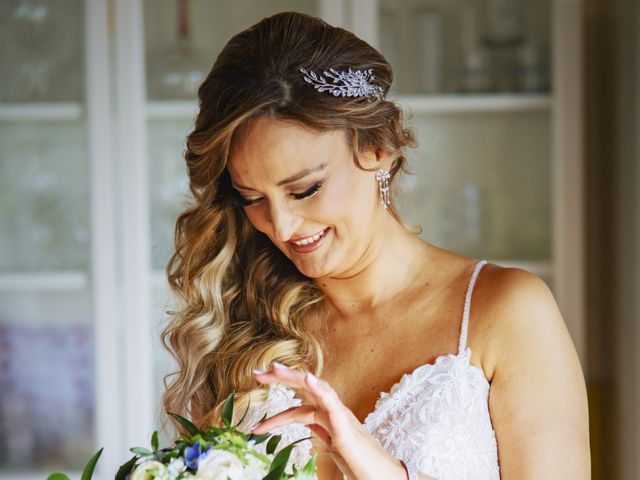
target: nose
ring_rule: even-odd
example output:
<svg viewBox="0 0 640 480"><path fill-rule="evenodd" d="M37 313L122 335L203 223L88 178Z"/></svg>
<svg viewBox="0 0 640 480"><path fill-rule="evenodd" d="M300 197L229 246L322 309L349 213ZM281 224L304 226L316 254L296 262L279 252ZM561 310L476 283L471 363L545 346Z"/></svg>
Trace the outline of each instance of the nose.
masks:
<svg viewBox="0 0 640 480"><path fill-rule="evenodd" d="M301 221L300 217L285 207L285 206L281 204L279 205L273 205L270 212L274 236L278 241L285 242L289 240L297 229Z"/></svg>

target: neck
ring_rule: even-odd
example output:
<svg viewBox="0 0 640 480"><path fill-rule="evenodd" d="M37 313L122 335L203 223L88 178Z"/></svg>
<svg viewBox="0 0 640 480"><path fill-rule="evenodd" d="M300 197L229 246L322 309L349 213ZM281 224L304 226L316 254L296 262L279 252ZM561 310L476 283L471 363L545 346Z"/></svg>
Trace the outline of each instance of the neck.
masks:
<svg viewBox="0 0 640 480"><path fill-rule="evenodd" d="M398 296L398 294L412 285L424 268L429 253L429 245L414 234L408 231L389 214L389 223L379 230L384 233L373 238L361 257L351 269L338 276L317 278L316 282L324 293L333 317L347 321L355 316L369 315Z"/></svg>

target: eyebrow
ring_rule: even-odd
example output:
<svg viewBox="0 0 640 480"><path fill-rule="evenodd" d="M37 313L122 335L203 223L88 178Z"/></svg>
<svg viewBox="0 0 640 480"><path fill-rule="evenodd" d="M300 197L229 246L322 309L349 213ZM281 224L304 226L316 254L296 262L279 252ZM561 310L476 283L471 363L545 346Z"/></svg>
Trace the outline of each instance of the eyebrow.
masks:
<svg viewBox="0 0 640 480"><path fill-rule="evenodd" d="M303 170L298 173L278 182L276 186L281 186L289 184L302 179L311 174L323 170L327 166L326 162L312 168L308 168ZM237 189L248 190L253 190L252 188L237 184L232 181L232 186Z"/></svg>

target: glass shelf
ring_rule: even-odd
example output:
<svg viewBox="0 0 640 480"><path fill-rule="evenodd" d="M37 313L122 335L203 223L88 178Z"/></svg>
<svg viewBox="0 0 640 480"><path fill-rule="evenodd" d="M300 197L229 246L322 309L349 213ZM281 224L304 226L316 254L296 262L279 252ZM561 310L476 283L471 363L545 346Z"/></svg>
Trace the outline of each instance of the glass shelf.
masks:
<svg viewBox="0 0 640 480"><path fill-rule="evenodd" d="M0 291L6 292L13 291L71 291L86 290L89 286L89 276L86 272L80 271L41 271L39 272L0 272Z"/></svg>
<svg viewBox="0 0 640 480"><path fill-rule="evenodd" d="M27 472L20 470L1 469L0 473L4 479L17 480L39 480L46 479L51 474L52 470L31 470ZM80 479L82 474L82 470L76 470L72 471L64 470L72 480Z"/></svg>
<svg viewBox="0 0 640 480"><path fill-rule="evenodd" d="M402 105L406 112L421 113L468 113L491 112L516 112L549 111L553 100L549 94L448 94L426 95L395 95L390 94L388 98ZM155 120L162 119L185 119L194 120L198 111L197 101L183 100L147 101L146 110L147 118Z"/></svg>
<svg viewBox="0 0 640 480"><path fill-rule="evenodd" d="M157 100L155 101L148 101L146 105L146 115L149 120L195 119L198 111L197 101L181 100Z"/></svg>
<svg viewBox="0 0 640 480"><path fill-rule="evenodd" d="M400 104L406 112L411 111L415 113L463 113L498 112L524 112L549 110L551 105L551 97L547 94L506 94L447 94L425 95L398 95L395 99Z"/></svg>
<svg viewBox="0 0 640 480"><path fill-rule="evenodd" d="M84 109L83 104L76 102L43 102L25 103L8 103L0 104L0 122L65 121L79 121L84 120Z"/></svg>

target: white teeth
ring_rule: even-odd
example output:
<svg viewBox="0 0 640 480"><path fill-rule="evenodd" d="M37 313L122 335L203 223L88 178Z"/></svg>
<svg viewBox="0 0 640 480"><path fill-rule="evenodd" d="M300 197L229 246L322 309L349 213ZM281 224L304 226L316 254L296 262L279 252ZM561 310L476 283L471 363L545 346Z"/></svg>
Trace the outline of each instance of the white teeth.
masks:
<svg viewBox="0 0 640 480"><path fill-rule="evenodd" d="M324 234L324 231L320 232L320 233L313 236L309 238L298 241L292 241L292 244L293 243L300 246L308 245L314 243L320 239Z"/></svg>

